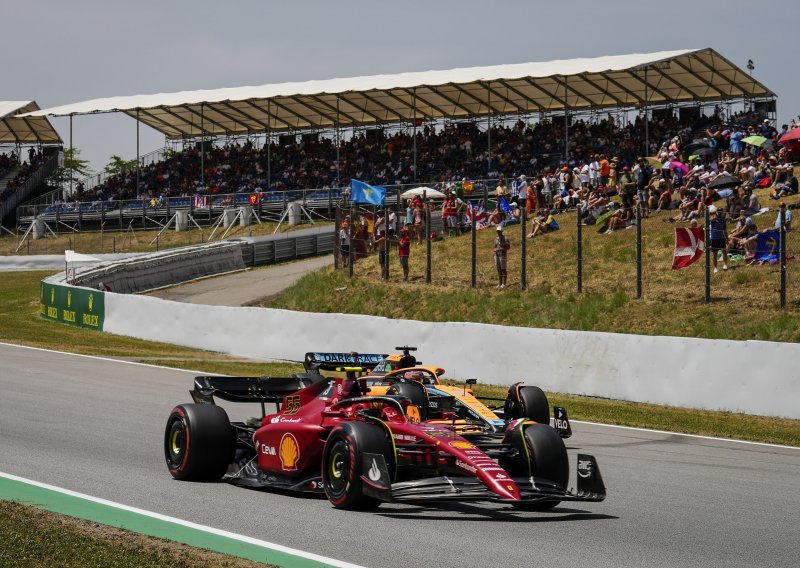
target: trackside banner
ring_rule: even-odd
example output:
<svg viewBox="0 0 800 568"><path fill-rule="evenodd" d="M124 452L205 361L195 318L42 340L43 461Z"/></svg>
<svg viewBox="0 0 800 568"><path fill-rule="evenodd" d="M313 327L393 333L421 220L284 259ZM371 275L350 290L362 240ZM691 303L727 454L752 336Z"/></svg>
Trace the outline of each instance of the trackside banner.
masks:
<svg viewBox="0 0 800 568"><path fill-rule="evenodd" d="M72 287L41 282L40 315L46 319L75 326L102 331L105 317L105 311L104 292L90 289Z"/></svg>

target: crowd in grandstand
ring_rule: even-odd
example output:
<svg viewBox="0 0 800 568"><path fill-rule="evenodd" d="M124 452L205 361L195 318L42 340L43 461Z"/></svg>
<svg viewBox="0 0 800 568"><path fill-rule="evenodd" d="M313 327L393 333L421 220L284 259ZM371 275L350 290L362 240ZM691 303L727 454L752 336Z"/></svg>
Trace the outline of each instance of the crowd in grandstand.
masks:
<svg viewBox="0 0 800 568"><path fill-rule="evenodd" d="M424 125L417 130L416 141L410 132L398 132L382 137L370 137L361 132L339 145L337 171L337 148L333 139L306 135L298 142L283 144L271 143L269 159L266 147L257 148L251 143L209 147L202 155L198 147L174 153L164 160L140 169L138 188L136 170L108 178L98 186L77 192L72 200L79 201L140 199L195 195L199 193L217 194L346 186L351 178L366 180L375 185L405 184L418 180L427 182L516 176L516 172L535 172L563 154L567 137L571 157L578 162L600 152L629 162L642 153L645 145L645 125L641 118L620 127L611 115L600 120L591 121L575 120L566 133L562 120L543 121L529 125L521 120L513 125L496 125L491 131L491 152L489 138L473 121L442 126ZM683 131L691 124L699 128L720 123L716 117L680 120L672 115L652 119L649 124L649 140L655 141L670 133Z"/></svg>
<svg viewBox="0 0 800 568"><path fill-rule="evenodd" d="M4 178L17 168L16 174L12 178L8 180L4 189L0 194L0 202L4 201L25 183L41 166L45 162L45 157L41 149L30 147L28 150L28 160L19 163L19 159L15 153L7 154L0 154L0 179Z"/></svg>

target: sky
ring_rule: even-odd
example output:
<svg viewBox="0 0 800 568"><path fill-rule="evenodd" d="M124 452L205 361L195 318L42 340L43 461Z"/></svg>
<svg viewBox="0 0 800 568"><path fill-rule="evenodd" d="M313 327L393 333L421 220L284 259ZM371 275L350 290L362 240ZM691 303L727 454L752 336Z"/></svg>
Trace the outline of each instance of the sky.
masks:
<svg viewBox="0 0 800 568"><path fill-rule="evenodd" d="M267 2L258 0L224 2L204 0L137 1L89 0L3 0L0 4L0 20L4 22L0 100L35 100L43 108L109 96L145 94L391 73L711 47L744 69L749 58L756 64L752 75L778 95L778 125L800 115L800 81L794 67L797 52L789 41L800 18L800 0L768 0L760 3L738 0L605 1L571 0L555 2L515 1L337 1ZM73 117L73 143L99 172L114 153L130 160L136 156L136 121L124 114ZM165 145L163 135L143 125L140 130L140 151L142 155ZM69 138L69 118L51 118L67 145Z"/></svg>

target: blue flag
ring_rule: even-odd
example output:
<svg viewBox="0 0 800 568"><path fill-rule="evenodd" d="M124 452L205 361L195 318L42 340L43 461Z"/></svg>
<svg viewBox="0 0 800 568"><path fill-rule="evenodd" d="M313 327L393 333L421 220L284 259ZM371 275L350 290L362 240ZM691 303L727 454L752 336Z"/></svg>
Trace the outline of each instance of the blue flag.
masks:
<svg viewBox="0 0 800 568"><path fill-rule="evenodd" d="M498 205L501 210L506 214L511 214L512 210L511 206L510 205L506 199L505 196L501 196L499 199Z"/></svg>
<svg viewBox="0 0 800 568"><path fill-rule="evenodd" d="M371 186L363 182L351 178L350 186L351 188L351 198L353 202L360 203L367 203L378 206L383 204L385 197L386 188L375 186Z"/></svg>
<svg viewBox="0 0 800 568"><path fill-rule="evenodd" d="M780 250L780 233L776 230L767 230L758 234L756 242L756 247L755 256L753 260L757 262L778 262Z"/></svg>

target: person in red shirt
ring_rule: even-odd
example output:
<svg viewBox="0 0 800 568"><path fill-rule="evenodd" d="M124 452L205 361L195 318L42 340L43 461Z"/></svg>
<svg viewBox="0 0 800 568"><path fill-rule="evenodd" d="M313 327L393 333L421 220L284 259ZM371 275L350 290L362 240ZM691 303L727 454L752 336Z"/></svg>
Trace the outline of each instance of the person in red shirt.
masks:
<svg viewBox="0 0 800 568"><path fill-rule="evenodd" d="M403 270L403 280L407 282L409 274L409 266L410 246L411 240L408 235L408 231L404 226L399 233L401 233L398 247L400 264Z"/></svg>

